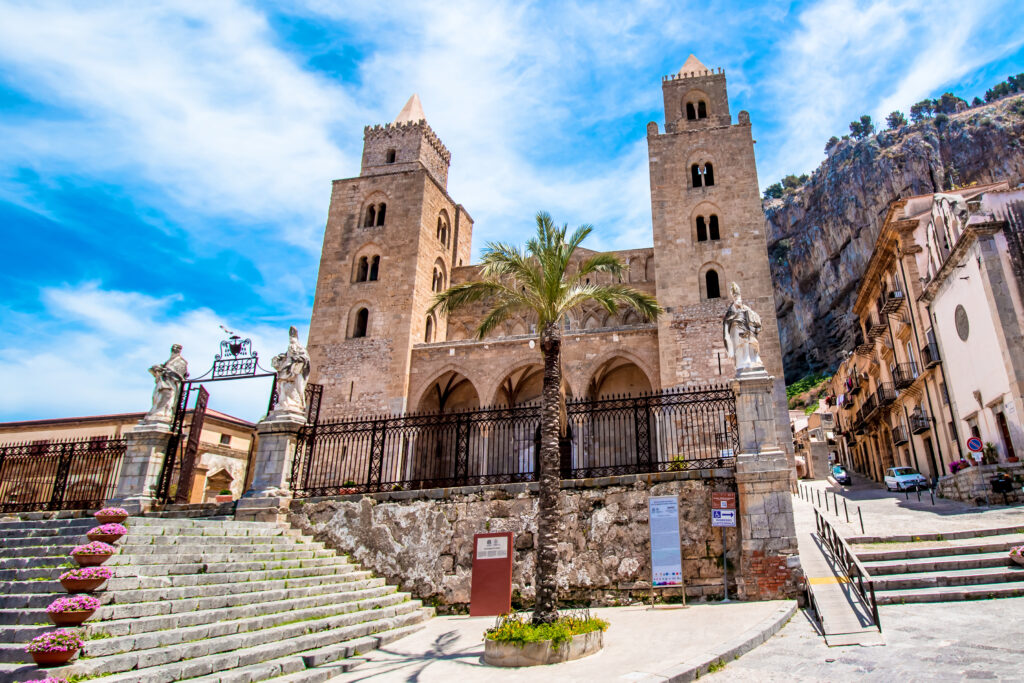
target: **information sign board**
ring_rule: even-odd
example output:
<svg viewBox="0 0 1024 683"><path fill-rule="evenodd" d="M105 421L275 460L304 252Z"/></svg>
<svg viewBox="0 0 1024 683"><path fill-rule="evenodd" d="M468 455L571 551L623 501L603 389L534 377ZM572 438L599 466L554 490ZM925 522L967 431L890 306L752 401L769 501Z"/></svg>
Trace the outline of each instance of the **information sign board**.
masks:
<svg viewBox="0 0 1024 683"><path fill-rule="evenodd" d="M736 510L736 494L732 492L727 492L723 493L717 492L712 492L712 508L717 510L724 509Z"/></svg>
<svg viewBox="0 0 1024 683"><path fill-rule="evenodd" d="M712 527L736 527L736 509L712 509Z"/></svg>
<svg viewBox="0 0 1024 683"><path fill-rule="evenodd" d="M513 542L513 536L511 532L474 534L470 613L471 616L497 616L511 611Z"/></svg>
<svg viewBox="0 0 1024 683"><path fill-rule="evenodd" d="M650 530L652 570L652 587L683 586L681 566L681 550L680 543L678 498L674 496L656 496L649 499Z"/></svg>

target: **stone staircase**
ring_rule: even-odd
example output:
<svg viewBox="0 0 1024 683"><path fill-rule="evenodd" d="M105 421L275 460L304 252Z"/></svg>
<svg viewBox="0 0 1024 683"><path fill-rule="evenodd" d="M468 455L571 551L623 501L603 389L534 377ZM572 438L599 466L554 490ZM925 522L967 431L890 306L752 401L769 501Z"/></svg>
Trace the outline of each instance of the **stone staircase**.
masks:
<svg viewBox="0 0 1024 683"><path fill-rule="evenodd" d="M86 643L79 657L64 667L37 669L23 647L32 637L54 628L44 610L54 598L67 594L56 579L74 565L68 553L95 523L92 518L0 521L0 683L50 677L102 678L104 683L189 681L239 683L272 679L284 683L325 681L363 662L357 656L420 629L432 611L356 565L292 529L266 523L148 517L135 517L126 522L130 532L117 543L122 550L104 564L116 572L102 591L93 594L103 605L80 629Z"/></svg>
<svg viewBox="0 0 1024 683"><path fill-rule="evenodd" d="M971 532L958 532L947 538L940 534L925 535L912 542L856 544L852 548L873 578L878 604L892 604L951 601L1024 596L1024 567L1017 566L1007 555L1011 547L1024 544L1022 529L1009 528Z"/></svg>

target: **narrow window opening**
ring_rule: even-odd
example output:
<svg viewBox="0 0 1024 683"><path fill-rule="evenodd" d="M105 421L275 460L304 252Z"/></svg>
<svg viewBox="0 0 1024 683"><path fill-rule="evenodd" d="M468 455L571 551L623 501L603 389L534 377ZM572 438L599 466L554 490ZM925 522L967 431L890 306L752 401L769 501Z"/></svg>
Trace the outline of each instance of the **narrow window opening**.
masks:
<svg viewBox="0 0 1024 683"><path fill-rule="evenodd" d="M433 341L433 323L432 319L428 318L426 322L426 326L425 335L424 339L425 343L429 343Z"/></svg>
<svg viewBox="0 0 1024 683"><path fill-rule="evenodd" d="M686 103L686 118L689 120L695 120L697 117L694 107L693 102Z"/></svg>
<svg viewBox="0 0 1024 683"><path fill-rule="evenodd" d="M696 226L697 224L697 241L700 242L706 241L708 238L707 228L705 218L702 216L698 216Z"/></svg>
<svg viewBox="0 0 1024 683"><path fill-rule="evenodd" d="M715 299L720 298L719 278L718 273L714 270L708 270L705 275L705 280L707 299Z"/></svg>
<svg viewBox="0 0 1024 683"><path fill-rule="evenodd" d="M709 223L709 238L712 240L720 240L719 221L717 215L711 215Z"/></svg>
<svg viewBox="0 0 1024 683"><path fill-rule="evenodd" d="M366 217L364 223L364 227L370 227L374 226L376 219L376 208L372 205L367 208Z"/></svg>
<svg viewBox="0 0 1024 683"><path fill-rule="evenodd" d="M691 169L692 185L696 188L702 186L702 178L700 169L697 164L692 164Z"/></svg>
<svg viewBox="0 0 1024 683"><path fill-rule="evenodd" d="M702 119L707 118L707 107L705 101L699 101L697 108L697 118Z"/></svg>
<svg viewBox="0 0 1024 683"><path fill-rule="evenodd" d="M383 226L385 223L386 207L386 203L381 203L378 209L376 223L377 226Z"/></svg>
<svg viewBox="0 0 1024 683"><path fill-rule="evenodd" d="M714 180L713 167L709 161L704 168L704 182L705 186L712 186L715 184Z"/></svg>
<svg viewBox="0 0 1024 683"><path fill-rule="evenodd" d="M369 269L368 279L371 281L377 281L378 279L380 256L375 254L372 259Z"/></svg>
<svg viewBox="0 0 1024 683"><path fill-rule="evenodd" d="M356 282L363 282L367 280L368 270L368 261L366 256L360 258L358 262L356 278Z"/></svg>
<svg viewBox="0 0 1024 683"><path fill-rule="evenodd" d="M362 308L357 312L352 337L355 338L367 337L368 317L369 313L367 308Z"/></svg>
<svg viewBox="0 0 1024 683"><path fill-rule="evenodd" d="M396 160L396 150L392 149L389 149L386 154L386 164L393 164Z"/></svg>

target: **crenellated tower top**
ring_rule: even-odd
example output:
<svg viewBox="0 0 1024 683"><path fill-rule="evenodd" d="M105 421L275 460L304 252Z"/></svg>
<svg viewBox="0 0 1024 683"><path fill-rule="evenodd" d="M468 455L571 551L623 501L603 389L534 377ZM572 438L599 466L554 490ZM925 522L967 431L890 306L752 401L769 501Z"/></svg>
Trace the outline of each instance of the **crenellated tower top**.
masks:
<svg viewBox="0 0 1024 683"><path fill-rule="evenodd" d="M723 69L709 69L692 53L677 73L663 77L662 81L666 127L666 133L715 126L730 125L731 121L728 100L725 75Z"/></svg>
<svg viewBox="0 0 1024 683"><path fill-rule="evenodd" d="M418 95L413 93L392 124L365 126L364 131L364 145L360 176L379 175L425 168L443 188L447 188L447 175L451 158L449 151L426 121Z"/></svg>

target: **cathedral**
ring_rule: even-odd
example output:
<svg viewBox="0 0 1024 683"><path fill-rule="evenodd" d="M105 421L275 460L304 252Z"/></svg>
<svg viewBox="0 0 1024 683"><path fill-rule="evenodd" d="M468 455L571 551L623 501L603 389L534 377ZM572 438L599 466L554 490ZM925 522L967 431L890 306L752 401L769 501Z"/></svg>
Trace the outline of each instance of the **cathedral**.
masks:
<svg viewBox="0 0 1024 683"><path fill-rule="evenodd" d="M333 182L308 343L315 382L324 385L321 416L336 419L384 413L449 412L493 405L518 405L540 398L543 360L530 319L513 320L480 341L473 335L484 307L468 308L447 318L427 314L434 295L453 284L478 278L479 268L471 263L472 217L446 190L451 154L427 122L419 98L414 94L392 123L365 127L360 175ZM781 353L749 114L741 110L733 122L723 69L709 69L691 54L679 72L662 78L665 125L650 121L646 130L649 154L653 246L614 252L629 267L625 279L635 288L654 294L665 310L656 322L641 321L630 310L611 316L595 305L565 320L562 353L566 390L572 397L593 399L725 382L735 378L735 364L726 352L722 323L730 282L738 283L744 300L761 316L760 349L767 371L773 376L779 443L790 444ZM599 226L600 215L586 218Z"/></svg>

